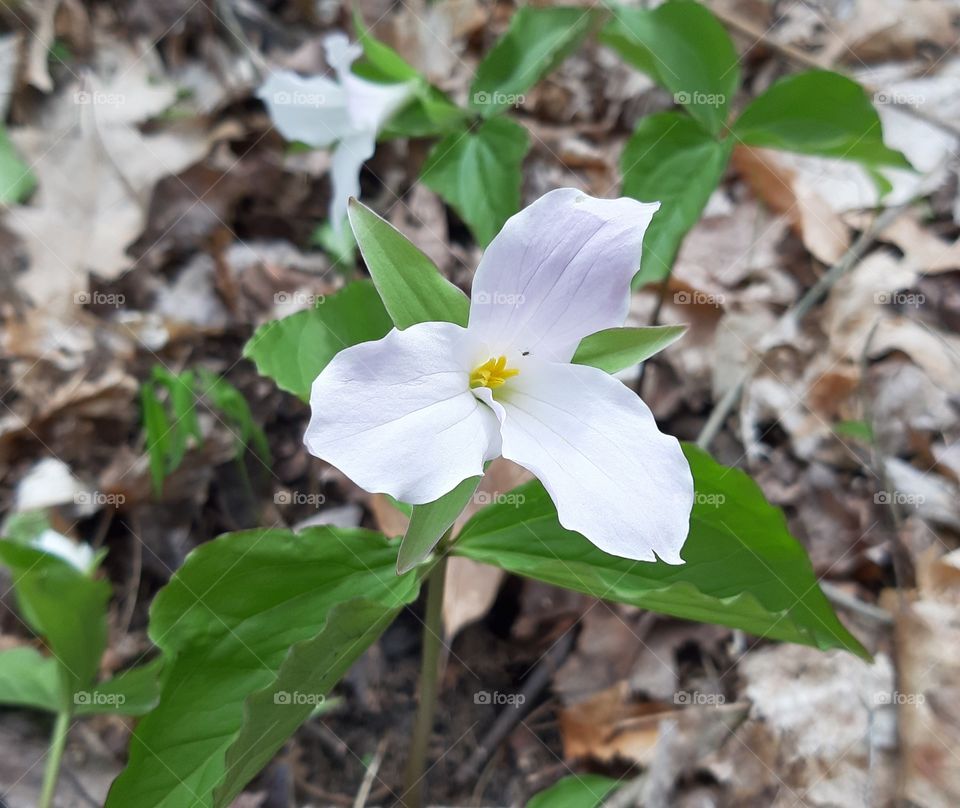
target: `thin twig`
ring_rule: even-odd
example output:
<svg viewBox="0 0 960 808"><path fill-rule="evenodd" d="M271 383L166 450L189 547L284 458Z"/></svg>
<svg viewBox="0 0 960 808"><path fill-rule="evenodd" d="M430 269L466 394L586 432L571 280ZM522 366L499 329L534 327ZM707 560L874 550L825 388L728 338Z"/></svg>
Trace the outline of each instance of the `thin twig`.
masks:
<svg viewBox="0 0 960 808"><path fill-rule="evenodd" d="M547 687L556 671L573 649L576 632L568 630L551 648L526 680L521 690L522 700L515 704L506 706L497 717L490 729L468 759L459 768L455 777L455 783L462 787L473 779L502 742L530 710L542 691Z"/></svg>
<svg viewBox="0 0 960 808"><path fill-rule="evenodd" d="M387 739L383 738L378 745L377 749L374 756L366 770L364 777L353 804L353 808L364 808L371 791L373 783L376 778L383 759L387 743Z"/></svg>
<svg viewBox="0 0 960 808"><path fill-rule="evenodd" d="M304 777L299 775L295 777L295 781L297 788L306 793L311 797L328 804L343 806L350 808L353 804L353 800L348 796L330 792L310 782Z"/></svg>
<svg viewBox="0 0 960 808"><path fill-rule="evenodd" d="M820 587L824 594L834 605L860 615L883 625L893 625L893 617L889 611L873 604L868 603L850 594L836 585L827 581L820 581Z"/></svg>

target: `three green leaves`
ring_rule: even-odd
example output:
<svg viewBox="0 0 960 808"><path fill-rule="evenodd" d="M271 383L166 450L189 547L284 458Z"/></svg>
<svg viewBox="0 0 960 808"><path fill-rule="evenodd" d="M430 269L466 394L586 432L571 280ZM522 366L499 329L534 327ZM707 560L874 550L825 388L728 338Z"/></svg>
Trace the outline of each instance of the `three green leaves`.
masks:
<svg viewBox="0 0 960 808"><path fill-rule="evenodd" d="M739 58L725 29L707 8L689 0L673 0L651 10L613 6L611 18L600 32L600 39L670 92L685 112L665 112L640 119L622 154L620 163L624 194L642 200L659 199L663 208L646 233L643 267L634 282L638 285L664 280L669 274L683 238L698 219L723 175L735 144L763 147L859 162L875 176L877 168L912 168L904 155L884 145L880 119L863 87L834 71L814 70L780 79L747 106L733 122L729 122L732 100L740 85Z"/></svg>

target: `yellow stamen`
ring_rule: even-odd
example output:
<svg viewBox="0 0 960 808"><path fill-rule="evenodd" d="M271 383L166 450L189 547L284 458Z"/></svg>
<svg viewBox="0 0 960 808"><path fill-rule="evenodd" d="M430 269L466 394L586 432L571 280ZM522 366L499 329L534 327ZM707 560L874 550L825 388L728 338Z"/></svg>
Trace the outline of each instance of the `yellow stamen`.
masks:
<svg viewBox="0 0 960 808"><path fill-rule="evenodd" d="M470 376L470 388L484 387L494 389L501 386L509 379L519 374L519 370L506 367L507 357L502 355L497 358L491 358L474 369Z"/></svg>

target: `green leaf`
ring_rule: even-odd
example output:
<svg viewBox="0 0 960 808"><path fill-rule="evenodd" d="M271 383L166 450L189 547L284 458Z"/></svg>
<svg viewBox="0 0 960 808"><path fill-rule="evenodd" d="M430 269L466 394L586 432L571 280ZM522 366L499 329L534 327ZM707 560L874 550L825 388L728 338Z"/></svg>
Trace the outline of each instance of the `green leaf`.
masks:
<svg viewBox="0 0 960 808"><path fill-rule="evenodd" d="M41 655L34 647L22 646L0 652L0 704L35 708L57 713L61 707L60 676L57 663L54 659Z"/></svg>
<svg viewBox="0 0 960 808"><path fill-rule="evenodd" d="M593 366L612 374L641 362L672 344L682 336L688 328L683 325L612 328L596 332L582 339L571 361L574 363Z"/></svg>
<svg viewBox="0 0 960 808"><path fill-rule="evenodd" d="M158 657L148 663L122 671L112 678L99 684L81 698L75 698L75 713L79 715L108 713L132 716L144 715L157 705L160 695L160 677L163 665L163 657Z"/></svg>
<svg viewBox="0 0 960 808"><path fill-rule="evenodd" d="M157 497L162 492L163 484L166 474L170 427L163 405L159 399L153 385L148 381L141 386L140 395L146 436L145 440L154 493Z"/></svg>
<svg viewBox="0 0 960 808"><path fill-rule="evenodd" d="M638 285L661 280L668 276L683 238L699 218L711 194L721 179L729 159L732 141L718 141L704 131L689 117L676 111L643 117L625 147L620 160L624 195L643 201L661 201L661 208L654 217L645 235L641 268L633 283Z"/></svg>
<svg viewBox="0 0 960 808"><path fill-rule="evenodd" d="M421 77L417 70L410 65L392 48L375 38L367 27L358 7L353 8L353 20L356 36L363 49L365 62L354 66L357 74L369 79L387 83L419 80Z"/></svg>
<svg viewBox="0 0 960 808"><path fill-rule="evenodd" d="M174 374L162 365L155 365L152 370L152 379L167 390L172 411L172 420L166 430L163 446L163 456L164 476L168 476L179 467L187 452L189 438L191 435L199 442L203 440L196 408L197 403L194 388L195 375L190 371Z"/></svg>
<svg viewBox="0 0 960 808"><path fill-rule="evenodd" d="M2 536L20 544L26 544L37 538L46 530L52 528L48 514L45 509L11 512L4 522Z"/></svg>
<svg viewBox="0 0 960 808"><path fill-rule="evenodd" d="M0 125L0 204L7 205L21 201L30 195L37 185L36 179L29 167L19 158L4 128Z"/></svg>
<svg viewBox="0 0 960 808"><path fill-rule="evenodd" d="M349 219L368 270L386 309L397 328L403 329L420 322L443 321L466 325L469 308L469 302L465 294L444 277L430 259L395 228L357 200L351 199L348 210Z"/></svg>
<svg viewBox="0 0 960 808"><path fill-rule="evenodd" d="M332 268L346 278L352 276L356 264L357 246L351 229L343 226L338 232L329 220L317 225L311 235L310 240L311 245L316 246L326 252L333 262Z"/></svg>
<svg viewBox="0 0 960 808"><path fill-rule="evenodd" d="M140 721L130 745L129 764L113 785L107 803L110 808L179 808L183 806L225 806L324 697L329 689L404 605L412 602L420 588L415 575L395 575L396 545L369 531L321 527L295 534L284 530L254 530L225 535L194 550L152 604L149 634L166 658L160 704Z"/></svg>
<svg viewBox="0 0 960 808"><path fill-rule="evenodd" d="M485 247L499 231L508 218L519 210L521 198L522 163L530 147L529 136L523 127L505 118L496 118L486 121L475 129L453 133L439 141L430 152L421 172L422 181L449 203L468 226L478 243Z"/></svg>
<svg viewBox="0 0 960 808"><path fill-rule="evenodd" d="M265 463L271 463L271 456L266 435L254 419L248 403L241 392L224 378L216 375L203 368L199 368L198 373L203 395L209 399L213 406L222 412L229 424L239 432L239 454L249 447L255 451Z"/></svg>
<svg viewBox="0 0 960 808"><path fill-rule="evenodd" d="M415 82L415 92L413 102L406 105L393 116L382 132L382 137L422 137L446 133L456 127L464 120L466 113L458 107L442 92L433 86L392 48L376 39L365 25L359 10L355 8L353 17L358 39L364 50L364 59L353 66L354 73L369 80L381 83Z"/></svg>
<svg viewBox="0 0 960 808"><path fill-rule="evenodd" d="M398 608L385 609L382 602L358 598L335 606L330 612L324 629L313 639L294 646L272 685L256 692L248 699L246 719L239 735L227 753L226 764L227 776L216 792L214 806L228 806L254 776L268 763L290 735L324 703L309 698L303 702L295 701L295 694L304 694L321 699L342 676L357 657L372 644L398 613Z"/></svg>
<svg viewBox="0 0 960 808"><path fill-rule="evenodd" d="M612 7L614 18L602 29L600 40L611 46L627 61L650 76L674 95L675 102L684 106L707 132L717 134L725 123L732 98L739 85L740 74L737 53L726 30L711 12L699 3L680 1L666 3L652 10L636 8Z"/></svg>
<svg viewBox="0 0 960 808"><path fill-rule="evenodd" d="M599 775L590 774L578 775L574 774L560 780L552 786L536 795L526 804L526 808L595 808L601 804L605 797L619 785L621 781Z"/></svg>
<svg viewBox="0 0 960 808"><path fill-rule="evenodd" d="M843 437L849 437L868 445L874 444L874 435L872 427L867 421L861 420L846 420L835 423L833 427L834 433Z"/></svg>
<svg viewBox="0 0 960 808"><path fill-rule="evenodd" d="M589 9L574 7L543 7L523 6L514 13L508 29L479 65L470 88L469 105L487 118L507 107L522 103L522 95L576 49L591 27L593 16Z"/></svg>
<svg viewBox="0 0 960 808"><path fill-rule="evenodd" d="M756 484L742 471L722 466L696 447L690 445L683 447L695 479L696 493L689 536L681 554L687 563L678 566L629 560L602 553L579 534L563 529L557 521L556 510L542 486L535 481L517 490L524 496L519 505L492 505L475 515L461 532L453 552L526 576L599 597L702 622L717 623L771 638L827 649L842 648L869 659L869 654L839 621L819 587L803 547L790 535L782 512L769 504Z"/></svg>
<svg viewBox="0 0 960 808"><path fill-rule="evenodd" d="M8 541L0 541L0 561L9 567L13 574L13 586L24 621L42 637L59 665L61 678L60 696L62 709L73 710L73 694L89 687L95 678L107 639L106 611L111 589L107 582L89 577L57 557L33 548Z"/></svg>
<svg viewBox="0 0 960 808"><path fill-rule="evenodd" d="M408 104L391 118L383 129L380 136L385 139L401 137L406 138L428 137L447 134L462 129L468 114L451 101L444 93L424 80L416 85L414 93L414 103Z"/></svg>
<svg viewBox="0 0 960 808"><path fill-rule="evenodd" d="M464 480L454 489L433 502L413 506L410 520L399 550L397 564L398 575L408 572L427 558L446 531L450 528L472 498L482 477L476 476Z"/></svg>
<svg viewBox="0 0 960 808"><path fill-rule="evenodd" d="M327 297L315 307L263 325L254 334L244 347L243 356L255 362L259 374L272 378L280 388L297 396L305 401L309 399L311 385L322 370L339 351L354 344L382 338L392 328L392 323L373 284L367 281L358 281L347 286L334 295Z"/></svg>
<svg viewBox="0 0 960 808"><path fill-rule="evenodd" d="M831 71L814 70L782 78L749 105L732 127L735 135L749 145L771 148L856 161L870 167L884 166L911 169L909 161L898 151L888 148L883 142L881 121L865 90L854 81Z"/></svg>

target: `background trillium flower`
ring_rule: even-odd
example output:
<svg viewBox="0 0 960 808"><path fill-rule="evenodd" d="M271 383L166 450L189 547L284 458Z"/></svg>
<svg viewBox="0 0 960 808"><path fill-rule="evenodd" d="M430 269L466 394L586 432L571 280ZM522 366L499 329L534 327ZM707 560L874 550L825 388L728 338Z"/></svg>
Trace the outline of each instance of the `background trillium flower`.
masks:
<svg viewBox="0 0 960 808"><path fill-rule="evenodd" d="M318 148L334 146L331 166L333 191L330 208L330 218L334 231L340 233L350 197L359 197L359 177L362 164L373 155L377 135L392 115L408 101L414 91L414 83L379 84L356 76L349 68L362 53L362 48L342 34L330 34L324 42L327 61L336 73L337 81L323 76L302 77L293 71L275 70L258 91L258 95L266 104L275 128L289 141L299 141Z"/></svg>
<svg viewBox="0 0 960 808"><path fill-rule="evenodd" d="M648 407L626 385L597 368L569 363L581 339L595 331L623 325L628 311L631 279L638 269L644 232L658 206L627 199L601 200L571 188L552 191L510 219L485 252L474 278L468 328L445 322L426 322L341 351L314 381L311 394L312 417L304 439L310 452L336 466L367 491L388 493L400 500L418 505L438 499L467 477L483 474L483 463L501 454L535 473L553 499L562 525L581 534L607 553L634 559L683 564L679 552L687 535L694 491L690 469L675 438L661 434Z"/></svg>

